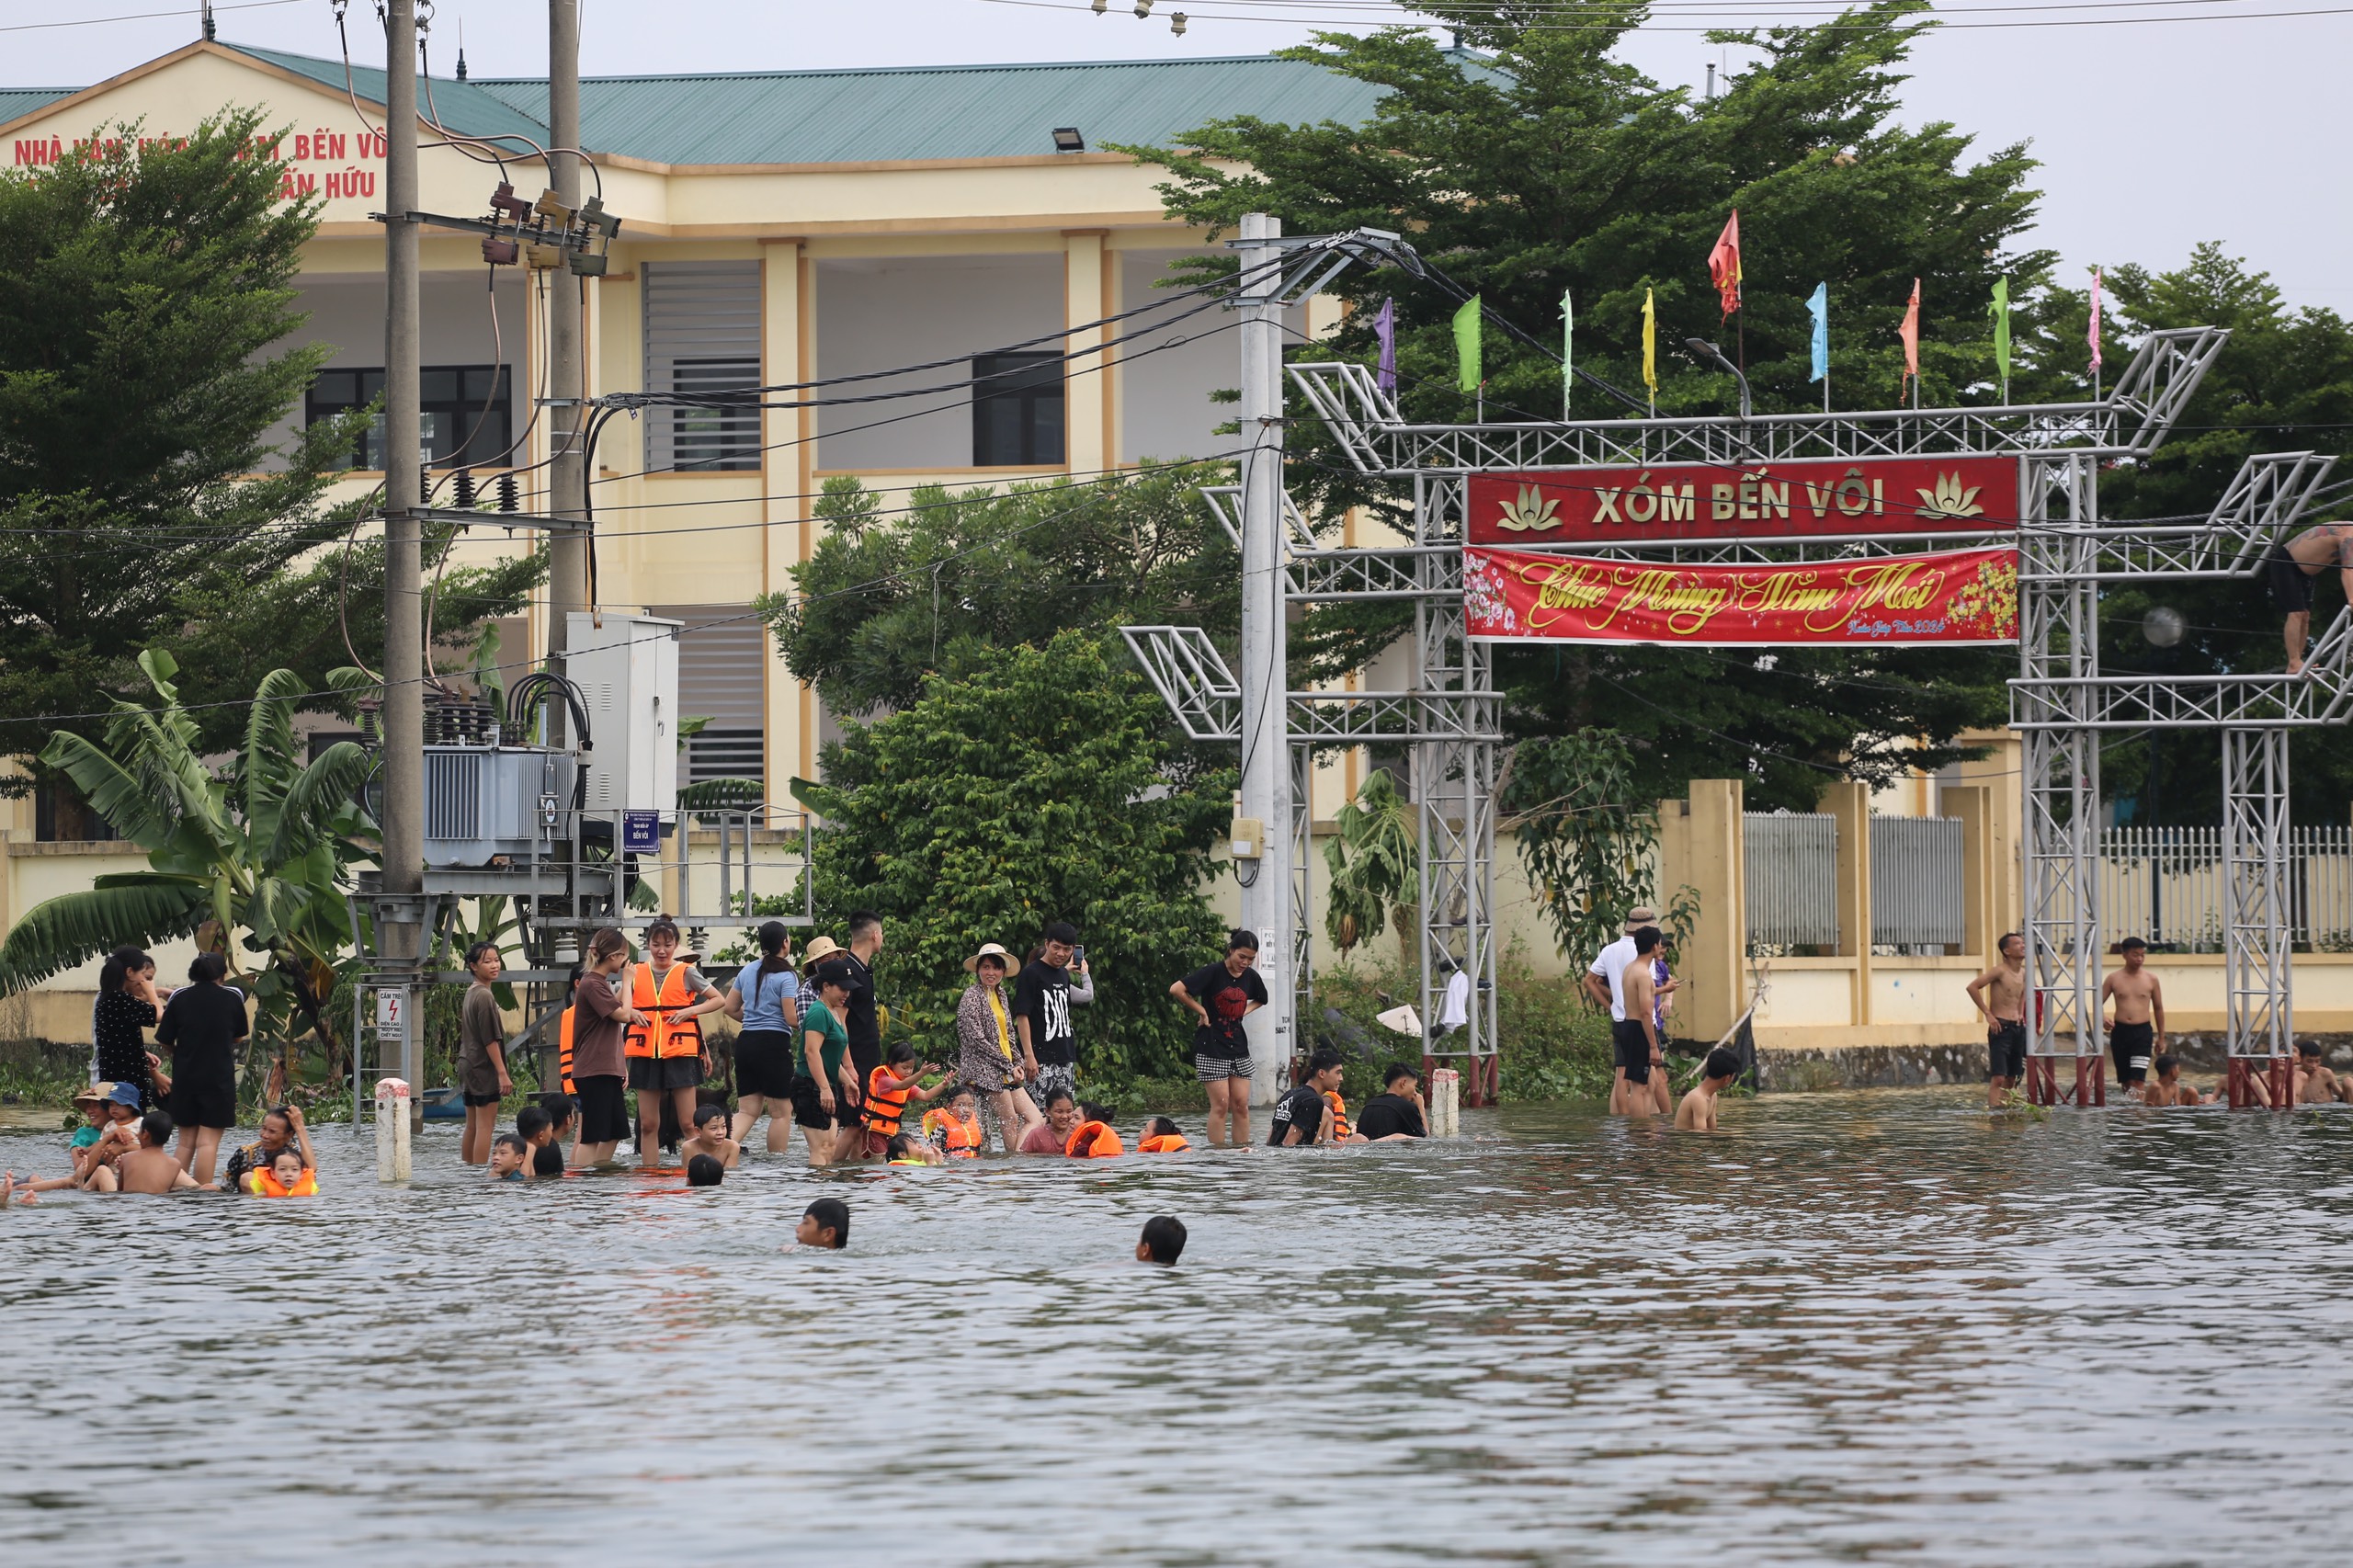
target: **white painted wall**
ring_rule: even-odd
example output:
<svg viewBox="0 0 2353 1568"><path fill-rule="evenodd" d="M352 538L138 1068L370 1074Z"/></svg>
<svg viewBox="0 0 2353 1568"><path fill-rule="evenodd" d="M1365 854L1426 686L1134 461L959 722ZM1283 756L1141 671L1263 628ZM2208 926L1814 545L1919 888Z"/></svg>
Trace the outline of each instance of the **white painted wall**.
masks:
<svg viewBox="0 0 2353 1568"><path fill-rule="evenodd" d="M820 380L983 353L1060 331L1063 324L1063 256L1058 252L1032 255L819 259L814 266L815 359ZM950 392L897 402L819 409L817 466L821 471L864 472L932 472L969 468L973 457L969 392L961 384ZM860 395L963 381L970 364L959 364L829 390L835 395ZM1059 352L1059 341L1049 341L1029 351Z"/></svg>
<svg viewBox="0 0 2353 1568"><path fill-rule="evenodd" d="M1238 342L1233 313L1221 307L1185 316L1200 301L1175 299L1177 290L1154 286L1169 277L1168 265L1180 256L1199 253L1171 249L1119 251L1119 307L1123 312L1165 301L1165 308L1118 324L1114 331L1124 338L1120 349L1118 458L1123 462L1197 457L1234 448L1235 437L1214 434L1217 426L1234 417L1234 405L1210 402L1212 391L1239 387Z"/></svg>

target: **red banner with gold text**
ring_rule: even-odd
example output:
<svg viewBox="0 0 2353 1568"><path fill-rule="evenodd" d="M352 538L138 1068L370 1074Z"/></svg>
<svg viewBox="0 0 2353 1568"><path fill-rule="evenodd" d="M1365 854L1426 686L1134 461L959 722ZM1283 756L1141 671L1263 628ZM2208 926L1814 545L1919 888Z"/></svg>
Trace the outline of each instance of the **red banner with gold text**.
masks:
<svg viewBox="0 0 2353 1568"><path fill-rule="evenodd" d="M1930 643L1947 645L2013 642L2018 637L2017 551L2006 548L1789 564L1684 565L1471 546L1464 552L1467 634L1479 640L1647 643L1696 646Z"/></svg>
<svg viewBox="0 0 2353 1568"><path fill-rule="evenodd" d="M1647 540L1999 533L2018 526L2019 460L2013 457L1945 457L1787 461L1749 465L1672 464L1472 475L1467 496L1468 542L1518 547Z"/></svg>

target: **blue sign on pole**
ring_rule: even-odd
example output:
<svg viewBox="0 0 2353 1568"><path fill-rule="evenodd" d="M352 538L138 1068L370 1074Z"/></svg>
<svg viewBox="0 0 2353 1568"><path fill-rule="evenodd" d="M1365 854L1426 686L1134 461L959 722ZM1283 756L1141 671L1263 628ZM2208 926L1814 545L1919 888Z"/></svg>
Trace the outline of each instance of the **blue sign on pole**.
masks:
<svg viewBox="0 0 2353 1568"><path fill-rule="evenodd" d="M622 833L622 848L625 853L655 854L660 850L660 826L659 812L653 810L625 810L623 813Z"/></svg>

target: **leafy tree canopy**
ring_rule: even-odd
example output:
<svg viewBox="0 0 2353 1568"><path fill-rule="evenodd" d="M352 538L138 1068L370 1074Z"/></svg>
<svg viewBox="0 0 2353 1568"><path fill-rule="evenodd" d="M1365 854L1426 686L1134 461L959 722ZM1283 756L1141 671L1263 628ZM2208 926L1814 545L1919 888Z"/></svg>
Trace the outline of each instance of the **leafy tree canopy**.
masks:
<svg viewBox="0 0 2353 1568"><path fill-rule="evenodd" d="M829 527L807 561L792 569L796 591L762 599L759 606L795 676L816 687L836 713L903 708L915 701L928 675L982 649L1044 642L1064 629L1099 630L1123 622L1172 621L1199 625L1230 642L1239 625L1239 556L1199 494L1199 486L1223 482L1230 471L1203 464L1147 465L1135 475L1090 483L981 488L952 494L939 486L917 490L904 511L885 512L880 497L849 477L829 480L815 512Z"/></svg>
<svg viewBox="0 0 2353 1568"><path fill-rule="evenodd" d="M820 921L837 929L852 910L871 908L887 922L879 983L884 999L939 1053L953 1053L953 1009L969 980L961 962L987 940L1026 953L1051 920L1069 919L1082 930L1099 999L1080 1021L1081 1068L1095 1081L1177 1074L1189 1058L1190 1025L1166 997L1168 982L1217 954L1221 926L1200 892L1211 869L1209 851L1229 816L1230 774L1188 788L1170 781L1163 708L1125 655L1096 636L1073 630L1037 647L992 648L972 642L904 710L868 724L854 723L824 755L826 785L798 784L803 801L824 817L813 846Z"/></svg>

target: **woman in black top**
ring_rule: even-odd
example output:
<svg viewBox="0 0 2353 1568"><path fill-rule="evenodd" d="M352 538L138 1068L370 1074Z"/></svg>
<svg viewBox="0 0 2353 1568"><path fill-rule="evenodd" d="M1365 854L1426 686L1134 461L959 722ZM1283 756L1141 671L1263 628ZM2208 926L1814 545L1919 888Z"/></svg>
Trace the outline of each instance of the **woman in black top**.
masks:
<svg viewBox="0 0 2353 1568"><path fill-rule="evenodd" d="M116 949L103 967L93 1022L100 1079L140 1085L142 1110L158 1108L161 1096L170 1091L172 1082L161 1071L159 1059L148 1051L142 1032L160 1021L161 1001L153 983L154 961L143 950L126 946Z"/></svg>
<svg viewBox="0 0 2353 1568"><path fill-rule="evenodd" d="M235 1125L235 1044L250 1033L244 994L223 983L227 967L222 954L199 952L188 971L191 984L173 994L165 1007L155 1034L156 1045L172 1051L174 1085L166 1107L180 1132L182 1165L199 1185L210 1185L222 1133Z"/></svg>

